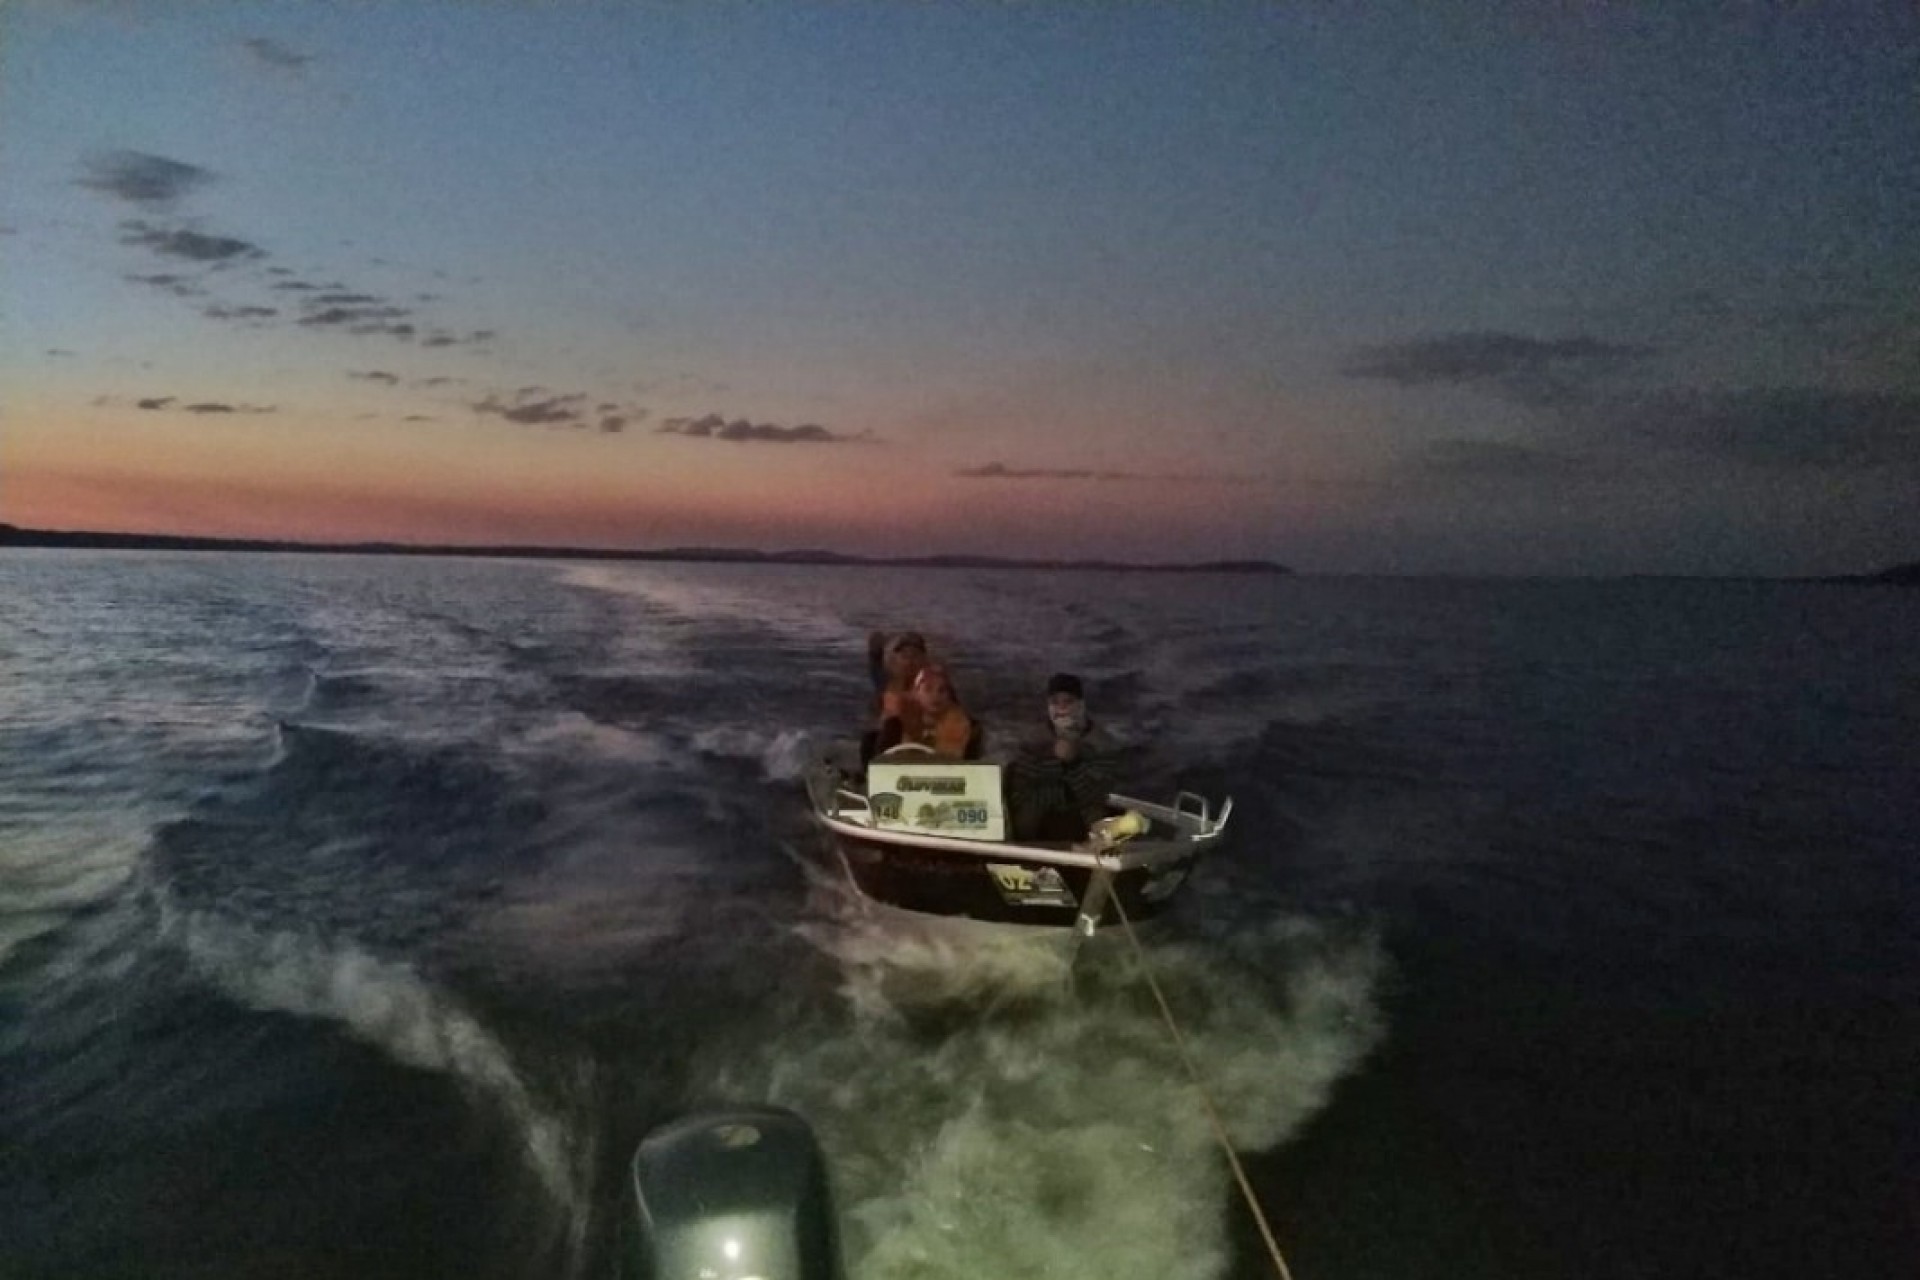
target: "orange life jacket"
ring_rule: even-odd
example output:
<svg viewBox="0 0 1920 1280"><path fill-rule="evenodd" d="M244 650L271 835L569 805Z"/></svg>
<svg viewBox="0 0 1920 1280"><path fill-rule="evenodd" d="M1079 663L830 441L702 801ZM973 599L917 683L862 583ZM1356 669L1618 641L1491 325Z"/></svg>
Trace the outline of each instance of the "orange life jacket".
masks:
<svg viewBox="0 0 1920 1280"><path fill-rule="evenodd" d="M924 716L922 708L910 690L889 688L882 693L880 719L882 727L888 719L899 719L901 728L899 741L912 743L922 741L924 734Z"/></svg>
<svg viewBox="0 0 1920 1280"><path fill-rule="evenodd" d="M930 724L923 724L921 731L916 737L903 739L909 741L918 741L934 750L937 754L957 760L964 759L973 734L973 722L964 710L957 706L951 706Z"/></svg>

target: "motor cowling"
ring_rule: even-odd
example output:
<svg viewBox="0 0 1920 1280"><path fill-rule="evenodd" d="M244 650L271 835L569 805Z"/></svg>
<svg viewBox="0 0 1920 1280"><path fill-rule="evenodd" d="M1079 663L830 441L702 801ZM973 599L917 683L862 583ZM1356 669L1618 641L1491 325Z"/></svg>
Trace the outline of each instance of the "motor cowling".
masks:
<svg viewBox="0 0 1920 1280"><path fill-rule="evenodd" d="M641 1142L631 1163L639 1273L654 1280L843 1280L837 1229L825 1163L811 1129L798 1115L780 1108L756 1107L703 1112L663 1126Z"/></svg>

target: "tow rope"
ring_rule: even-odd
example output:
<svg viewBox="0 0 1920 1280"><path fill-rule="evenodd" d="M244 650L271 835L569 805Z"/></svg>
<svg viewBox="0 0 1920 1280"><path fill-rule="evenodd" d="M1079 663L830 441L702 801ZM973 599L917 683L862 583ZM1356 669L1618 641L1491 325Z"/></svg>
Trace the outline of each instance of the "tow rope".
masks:
<svg viewBox="0 0 1920 1280"><path fill-rule="evenodd" d="M1119 917L1140 969L1151 991L1183 1065L1199 1095L1215 1136L1226 1157L1242 1195L1260 1231L1276 1273L1283 1280L1293 1279L1271 1226L1226 1132L1218 1110L1187 1047L1186 1041L1154 976L1117 891L1110 891L1108 897Z"/></svg>

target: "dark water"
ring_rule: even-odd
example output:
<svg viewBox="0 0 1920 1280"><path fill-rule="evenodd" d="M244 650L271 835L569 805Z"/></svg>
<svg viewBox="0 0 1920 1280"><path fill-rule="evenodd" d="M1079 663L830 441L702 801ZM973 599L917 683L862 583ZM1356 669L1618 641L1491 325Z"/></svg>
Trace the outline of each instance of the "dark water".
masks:
<svg viewBox="0 0 1920 1280"><path fill-rule="evenodd" d="M1745 584L1388 582L7 552L0 556L0 1275L599 1276L616 1262L622 1164L647 1129L705 1100L775 1101L806 1113L829 1150L856 1276L1258 1276L1264 1265L1199 1110L1123 946L1095 944L1072 978L1047 944L965 945L867 917L813 866L796 771L862 705L864 628L899 623L927 629L990 724L1013 724L1051 669L1083 670L1144 791L1181 784L1236 796L1236 838L1147 947L1300 1277L1883 1275L1920 1256L1920 785L1920 596L1888 590Z"/></svg>

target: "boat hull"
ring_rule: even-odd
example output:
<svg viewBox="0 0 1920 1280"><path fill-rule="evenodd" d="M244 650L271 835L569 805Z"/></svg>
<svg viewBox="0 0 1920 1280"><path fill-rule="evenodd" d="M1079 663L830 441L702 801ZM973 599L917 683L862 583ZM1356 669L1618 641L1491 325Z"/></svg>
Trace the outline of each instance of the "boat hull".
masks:
<svg viewBox="0 0 1920 1280"><path fill-rule="evenodd" d="M1078 842L1020 842L959 837L941 830L904 830L888 824L863 793L848 785L852 775L828 763L807 779L814 815L837 862L859 894L885 906L919 914L1008 925L1092 932L1101 926L1154 919L1177 897L1201 857L1222 837L1231 802L1214 817L1200 797L1186 796L1171 806L1111 795L1110 805L1134 824L1121 835L1102 835ZM938 766L917 766L916 773L932 773Z"/></svg>
<svg viewBox="0 0 1920 1280"><path fill-rule="evenodd" d="M829 837L850 881L865 897L902 910L1003 924L1063 928L1074 927L1096 871L1093 867L1056 864L1025 857L1007 847L997 847L977 854L896 844L879 839L829 833ZM1111 873L1109 894L1117 896L1128 920L1138 923L1155 917L1175 898L1198 860L1197 852L1151 867L1134 867ZM1110 897L1103 896L1098 924L1119 924L1119 916Z"/></svg>

